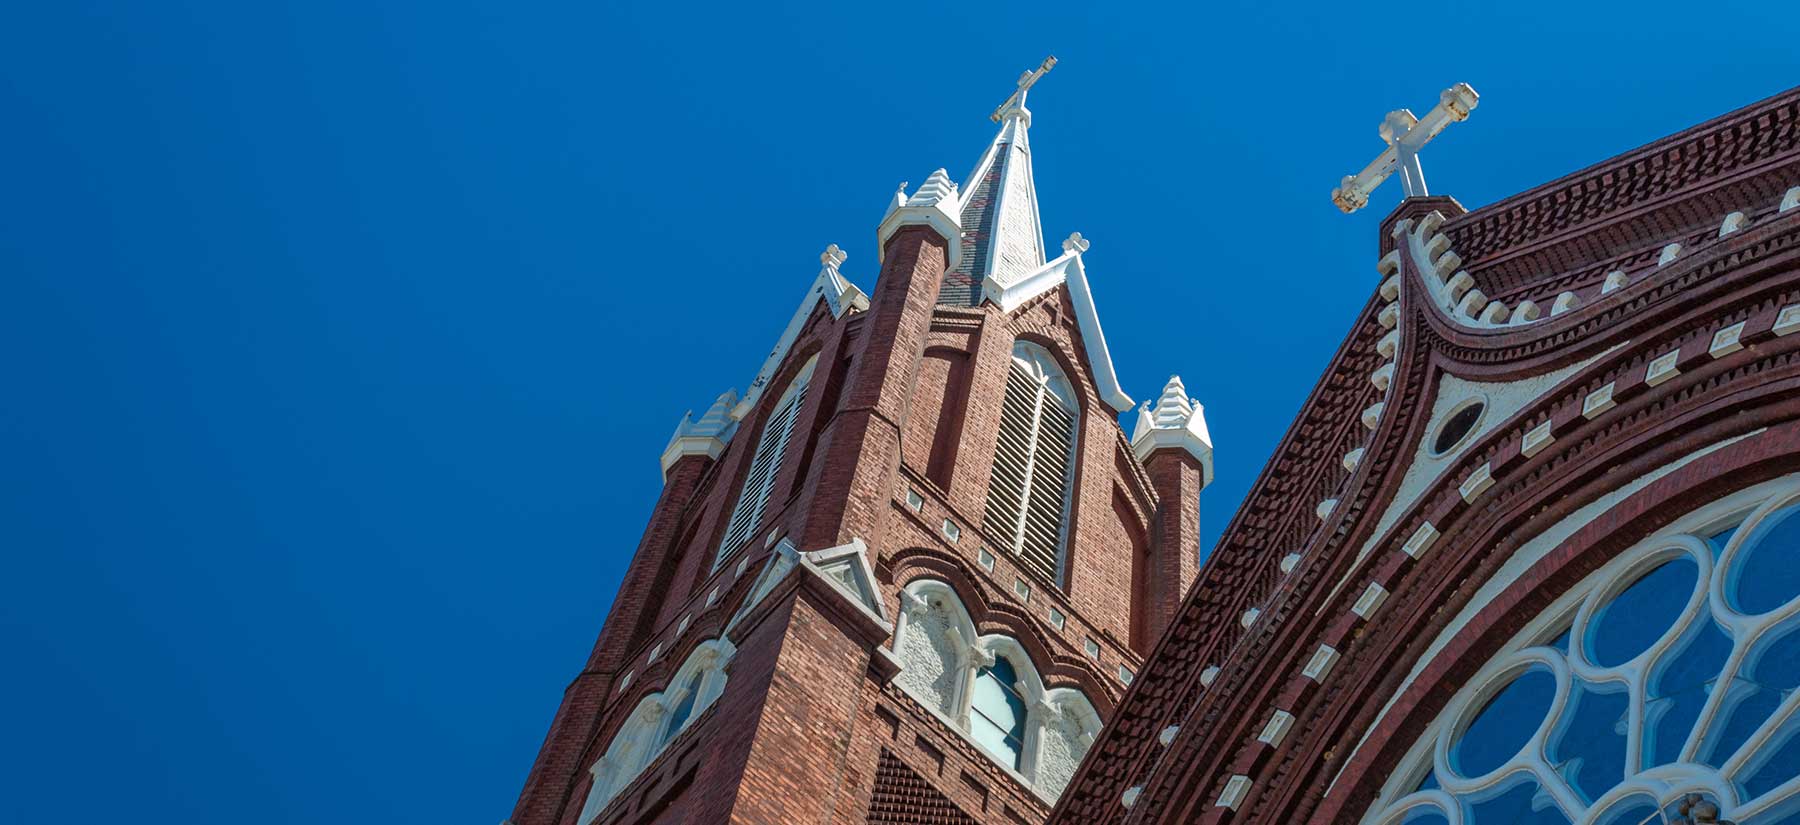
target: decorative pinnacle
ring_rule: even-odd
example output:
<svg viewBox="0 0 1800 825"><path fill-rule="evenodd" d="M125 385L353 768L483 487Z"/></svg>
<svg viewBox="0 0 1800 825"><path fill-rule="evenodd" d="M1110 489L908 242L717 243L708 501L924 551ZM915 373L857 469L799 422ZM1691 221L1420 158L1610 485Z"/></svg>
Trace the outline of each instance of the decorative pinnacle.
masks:
<svg viewBox="0 0 1800 825"><path fill-rule="evenodd" d="M821 263L827 269L834 271L846 260L847 256L836 244L830 244L820 256Z"/></svg>
<svg viewBox="0 0 1800 825"><path fill-rule="evenodd" d="M1065 253L1081 254L1088 250L1090 246L1090 242L1084 239L1080 232L1075 232L1062 242L1062 247Z"/></svg>

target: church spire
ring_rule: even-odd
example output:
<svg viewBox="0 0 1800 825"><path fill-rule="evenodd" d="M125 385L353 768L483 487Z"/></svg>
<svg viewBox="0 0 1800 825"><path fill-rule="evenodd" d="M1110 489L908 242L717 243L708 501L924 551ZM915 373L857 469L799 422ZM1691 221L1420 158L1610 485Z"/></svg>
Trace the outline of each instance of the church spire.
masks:
<svg viewBox="0 0 1800 825"><path fill-rule="evenodd" d="M1037 69L1023 73L1013 94L996 109L990 118L1002 126L965 182L959 222L962 228L960 262L946 273L938 302L971 307L981 302L984 281L991 277L1004 283L1013 281L1044 266L1046 257L1034 185L1028 133L1032 113L1024 106L1029 89L1056 64L1056 58L1048 57Z"/></svg>

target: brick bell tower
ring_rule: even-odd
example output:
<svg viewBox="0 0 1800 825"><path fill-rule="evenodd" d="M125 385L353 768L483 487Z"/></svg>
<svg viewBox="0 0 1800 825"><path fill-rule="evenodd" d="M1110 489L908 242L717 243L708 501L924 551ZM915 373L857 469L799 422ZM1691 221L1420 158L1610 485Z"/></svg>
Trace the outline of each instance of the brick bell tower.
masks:
<svg viewBox="0 0 1800 825"><path fill-rule="evenodd" d="M1134 403L1119 386L1084 270L1087 242L1075 233L1047 258L1034 189L1026 93L1055 60L1022 77L1017 91L992 115L1001 127L961 187L940 168L909 196L902 184L879 224L877 288L867 296L839 272L846 255L834 246L744 396L725 391L698 420L684 416L662 456L664 487L595 647L568 688L515 807L512 825L622 825L626 823L1041 823L1197 574L1200 491L1212 480L1211 446L1201 410L1176 378L1139 410L1129 438L1118 420Z"/></svg>

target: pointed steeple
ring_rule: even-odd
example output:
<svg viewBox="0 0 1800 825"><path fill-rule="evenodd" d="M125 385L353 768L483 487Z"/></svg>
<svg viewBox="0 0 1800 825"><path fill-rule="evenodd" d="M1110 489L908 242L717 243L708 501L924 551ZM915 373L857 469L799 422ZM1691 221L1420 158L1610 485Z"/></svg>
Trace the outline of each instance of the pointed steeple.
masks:
<svg viewBox="0 0 1800 825"><path fill-rule="evenodd" d="M962 229L960 264L946 272L939 299L940 304L971 306L981 303L983 281L991 277L1006 283L1039 269L1047 261L1034 185L1028 133L1032 113L1024 106L1029 88L1056 63L1055 57L1047 58L1038 69L1021 75L1016 92L991 115L1002 126L966 180L959 222Z"/></svg>
<svg viewBox="0 0 1800 825"><path fill-rule="evenodd" d="M1132 439L1133 450L1142 461L1156 450L1171 447L1185 450L1199 460L1204 469L1203 486L1211 482L1213 475L1212 445L1202 406L1194 399L1188 397L1180 376L1171 376L1154 407L1147 401L1140 409Z"/></svg>

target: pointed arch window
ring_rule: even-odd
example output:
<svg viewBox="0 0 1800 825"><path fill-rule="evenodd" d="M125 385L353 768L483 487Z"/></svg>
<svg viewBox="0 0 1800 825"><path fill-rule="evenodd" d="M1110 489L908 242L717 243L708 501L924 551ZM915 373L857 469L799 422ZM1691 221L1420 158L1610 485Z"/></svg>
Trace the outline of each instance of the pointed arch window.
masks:
<svg viewBox="0 0 1800 825"><path fill-rule="evenodd" d="M665 727L663 741L666 742L680 733L693 714L706 672L697 670L689 679L683 689L678 702L670 712L670 717Z"/></svg>
<svg viewBox="0 0 1800 825"><path fill-rule="evenodd" d="M970 729L975 740L1004 764L1015 770L1020 770L1026 729L1026 705L1016 686L1019 680L1016 669L1006 657L996 655L992 664L981 668L975 679L971 700Z"/></svg>
<svg viewBox="0 0 1800 825"><path fill-rule="evenodd" d="M1071 384L1048 351L1027 342L1015 342L1007 378L986 512L986 528L1003 538L1026 567L1050 582L1060 584L1079 410Z"/></svg>
<svg viewBox="0 0 1800 825"><path fill-rule="evenodd" d="M715 560L715 568L744 545L759 527L801 408L804 402L817 359L816 355L804 365L772 407L757 443L755 452Z"/></svg>

